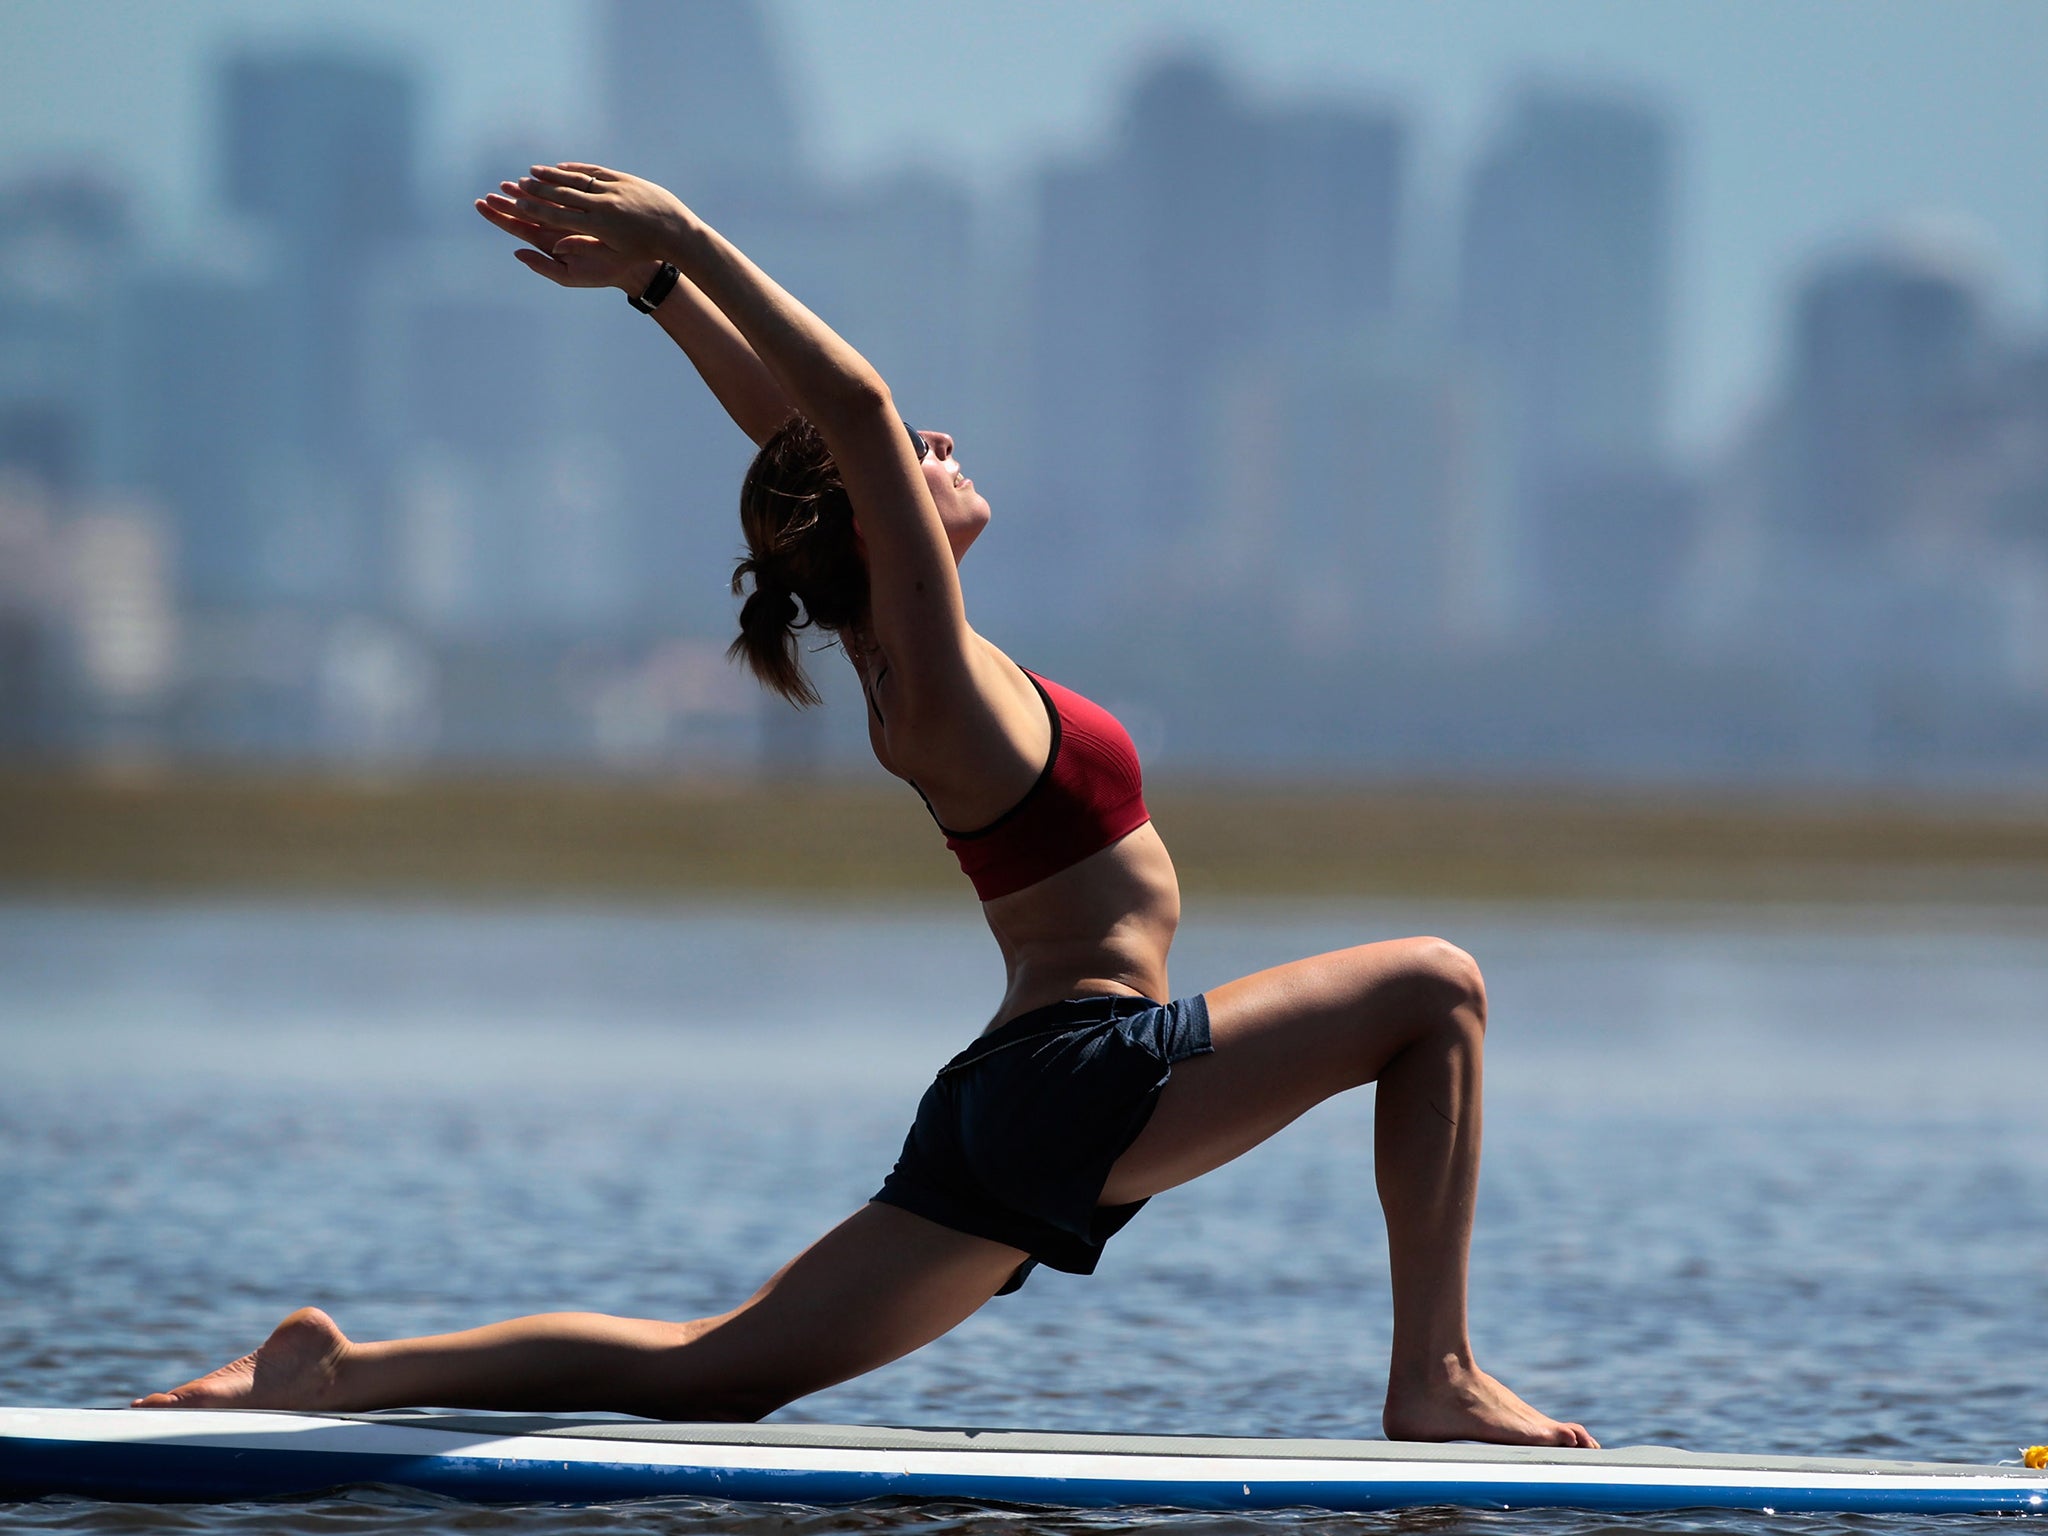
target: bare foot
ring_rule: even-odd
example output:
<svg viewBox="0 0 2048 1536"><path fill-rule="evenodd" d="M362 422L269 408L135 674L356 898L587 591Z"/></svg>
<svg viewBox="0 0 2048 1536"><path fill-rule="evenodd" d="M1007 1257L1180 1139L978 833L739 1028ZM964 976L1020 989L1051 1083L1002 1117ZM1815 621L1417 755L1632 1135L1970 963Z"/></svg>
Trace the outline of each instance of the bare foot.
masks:
<svg viewBox="0 0 2048 1536"><path fill-rule="evenodd" d="M329 1316L317 1308L302 1308L286 1318L256 1351L168 1392L156 1392L133 1401L130 1406L142 1408L205 1409L249 1408L319 1409L328 1393L349 1342Z"/></svg>
<svg viewBox="0 0 2048 1536"><path fill-rule="evenodd" d="M1389 1439L1417 1441L1469 1440L1505 1444L1598 1448L1598 1442L1582 1425L1554 1420L1536 1410L1494 1378L1474 1365L1446 1363L1427 1380L1390 1381L1382 1424Z"/></svg>

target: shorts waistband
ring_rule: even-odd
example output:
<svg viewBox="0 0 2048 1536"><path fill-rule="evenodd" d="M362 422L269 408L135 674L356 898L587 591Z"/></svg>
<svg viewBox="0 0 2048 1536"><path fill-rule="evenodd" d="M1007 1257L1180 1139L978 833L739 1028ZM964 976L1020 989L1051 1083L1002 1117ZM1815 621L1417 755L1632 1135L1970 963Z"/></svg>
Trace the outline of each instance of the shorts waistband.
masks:
<svg viewBox="0 0 2048 1536"><path fill-rule="evenodd" d="M971 1042L942 1071L967 1066L992 1052L1030 1038L1145 1013L1166 1006L1143 995L1103 994L1064 999L1020 1014Z"/></svg>

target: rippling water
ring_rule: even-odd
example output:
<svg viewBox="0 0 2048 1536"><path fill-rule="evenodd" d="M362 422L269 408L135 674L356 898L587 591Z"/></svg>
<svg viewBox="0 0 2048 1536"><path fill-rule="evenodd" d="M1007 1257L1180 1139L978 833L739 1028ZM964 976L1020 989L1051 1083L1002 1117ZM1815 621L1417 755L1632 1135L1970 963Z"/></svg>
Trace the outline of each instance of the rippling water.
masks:
<svg viewBox="0 0 2048 1536"><path fill-rule="evenodd" d="M1000 985L991 945L970 918L915 909L864 916L768 906L637 910L0 906L0 1403L106 1407L242 1352L290 1307L319 1303L360 1338L433 1331L544 1308L683 1316L723 1309L879 1184L930 1069L981 1027ZM2005 916L1686 913L1669 920L1509 909L1239 908L1191 921L1175 958L1180 991L1325 948L1412 931L1442 931L1479 955L1493 996L1487 1152L1472 1291L1479 1358L1543 1408L1586 1421L1606 1443L1990 1461L2048 1437L2048 951L2040 927ZM784 1419L1273 1435L1375 1435L1388 1329L1383 1241L1371 1187L1369 1094L1329 1104L1236 1165L1152 1203L1088 1281L1044 1272L920 1354L785 1410ZM1165 1523L1187 1532L1347 1529L1545 1531L1914 1528L1932 1521L1432 1512L1380 1517L1058 1514L933 1504L816 1511L664 1500L592 1509L482 1509L379 1488L287 1504L162 1508L60 1500L0 1506L5 1528L96 1531L1108 1531Z"/></svg>

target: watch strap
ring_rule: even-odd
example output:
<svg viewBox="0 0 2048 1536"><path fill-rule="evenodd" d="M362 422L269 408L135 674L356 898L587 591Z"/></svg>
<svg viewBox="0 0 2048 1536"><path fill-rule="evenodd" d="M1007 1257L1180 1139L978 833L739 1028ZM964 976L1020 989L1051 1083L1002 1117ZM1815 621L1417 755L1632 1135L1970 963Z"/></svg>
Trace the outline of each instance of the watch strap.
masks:
<svg viewBox="0 0 2048 1536"><path fill-rule="evenodd" d="M626 295L632 307L644 314L652 314L674 289L680 278L679 269L671 263L663 262L642 292L636 296L630 292Z"/></svg>

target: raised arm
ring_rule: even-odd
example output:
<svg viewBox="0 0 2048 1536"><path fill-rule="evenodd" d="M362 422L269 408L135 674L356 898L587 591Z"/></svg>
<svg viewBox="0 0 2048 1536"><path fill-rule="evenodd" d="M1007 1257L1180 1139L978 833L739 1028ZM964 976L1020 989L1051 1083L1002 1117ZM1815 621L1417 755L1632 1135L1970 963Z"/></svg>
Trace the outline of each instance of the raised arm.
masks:
<svg viewBox="0 0 2048 1536"><path fill-rule="evenodd" d="M682 278L654 310L654 318L682 350L733 421L758 446L792 413L792 404L742 335L688 278ZM662 263L651 258L622 256L591 236L533 223L516 215L504 194L495 194L475 203L482 217L531 246L514 253L523 264L560 285L579 288L610 287L632 295L644 293Z"/></svg>
<svg viewBox="0 0 2048 1536"><path fill-rule="evenodd" d="M872 628L891 659L895 712L944 732L944 724L986 724L992 692L1010 686L1007 676L986 689L980 674L988 666L967 626L955 562L943 526L886 384L865 358L664 188L630 175L583 163L564 163L501 186L507 213L522 220L591 236L622 256L671 262L732 323L784 395L816 426L833 454L867 548Z"/></svg>

